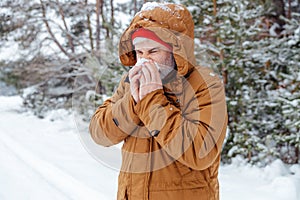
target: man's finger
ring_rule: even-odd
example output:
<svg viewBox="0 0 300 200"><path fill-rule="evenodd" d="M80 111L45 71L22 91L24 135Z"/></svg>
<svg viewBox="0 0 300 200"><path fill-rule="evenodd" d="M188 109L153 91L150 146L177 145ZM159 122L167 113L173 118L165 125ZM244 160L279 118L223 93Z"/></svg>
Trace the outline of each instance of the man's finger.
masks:
<svg viewBox="0 0 300 200"><path fill-rule="evenodd" d="M136 66L132 67L129 71L129 78L130 78L140 73L141 71L142 66Z"/></svg>
<svg viewBox="0 0 300 200"><path fill-rule="evenodd" d="M145 77L145 82L151 82L151 73L148 67L147 66L146 64L142 69L143 75L144 79Z"/></svg>
<svg viewBox="0 0 300 200"><path fill-rule="evenodd" d="M145 69L146 67L147 69L151 74L151 78L149 82L157 82L161 80L160 77L160 75L158 69L156 67L154 62L152 61L148 63L145 65Z"/></svg>

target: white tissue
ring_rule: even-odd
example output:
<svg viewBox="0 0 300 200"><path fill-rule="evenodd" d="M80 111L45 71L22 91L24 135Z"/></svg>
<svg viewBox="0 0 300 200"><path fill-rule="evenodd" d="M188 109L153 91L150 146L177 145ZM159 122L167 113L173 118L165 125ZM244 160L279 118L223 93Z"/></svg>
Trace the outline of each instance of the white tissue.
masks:
<svg viewBox="0 0 300 200"><path fill-rule="evenodd" d="M151 61L145 58L141 58L139 59L138 59L135 65L137 66L141 65L146 62L147 62ZM160 70L158 63L154 62L155 65L158 70L159 72Z"/></svg>
<svg viewBox="0 0 300 200"><path fill-rule="evenodd" d="M145 58L141 58L139 59L138 59L135 65L137 66L141 65L146 62L147 62L151 61Z"/></svg>

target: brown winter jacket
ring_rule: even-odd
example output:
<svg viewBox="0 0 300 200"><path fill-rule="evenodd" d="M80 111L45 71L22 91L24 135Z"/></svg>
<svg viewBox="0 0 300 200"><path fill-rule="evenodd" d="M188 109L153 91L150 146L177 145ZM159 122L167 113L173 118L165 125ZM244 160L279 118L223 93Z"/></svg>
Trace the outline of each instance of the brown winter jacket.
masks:
<svg viewBox="0 0 300 200"><path fill-rule="evenodd" d="M127 74L123 77L114 95L98 108L90 121L90 133L95 142L104 146L110 146L124 141L122 148L122 165L120 173L117 200L215 200L219 199L218 171L222 146L225 135L227 123L227 115L223 83L216 74L208 68L195 66L194 47L194 27L191 15L187 9L181 5L169 4L148 3L134 18L128 29L122 34L119 49L121 63L129 67L136 63L135 55L131 41L131 32L141 27L154 31L163 40L172 44L174 57L177 65L177 74L164 82L163 89L151 92L138 103L135 103L130 93L130 84Z"/></svg>

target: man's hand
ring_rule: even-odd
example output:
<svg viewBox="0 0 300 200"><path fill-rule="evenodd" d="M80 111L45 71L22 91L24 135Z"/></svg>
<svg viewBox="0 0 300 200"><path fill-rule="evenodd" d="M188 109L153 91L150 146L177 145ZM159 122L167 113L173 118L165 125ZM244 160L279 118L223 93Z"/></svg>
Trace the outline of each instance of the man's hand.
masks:
<svg viewBox="0 0 300 200"><path fill-rule="evenodd" d="M140 79L142 74L141 70L142 66L140 64L139 66L135 66L130 69L129 74L130 86L131 94L137 104L140 100L139 95L140 88L139 90L140 84Z"/></svg>
<svg viewBox="0 0 300 200"><path fill-rule="evenodd" d="M156 67L154 62L152 61L148 61L150 62L145 62L141 68L142 72L140 79L139 94L139 100L142 100L145 96L153 91L160 89L162 89L162 83L158 69Z"/></svg>

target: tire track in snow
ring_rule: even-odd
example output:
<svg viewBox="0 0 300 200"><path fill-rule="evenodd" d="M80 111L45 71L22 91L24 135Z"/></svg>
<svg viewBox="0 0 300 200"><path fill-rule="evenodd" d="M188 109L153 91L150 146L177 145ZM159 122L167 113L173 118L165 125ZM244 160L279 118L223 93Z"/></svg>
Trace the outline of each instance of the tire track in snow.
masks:
<svg viewBox="0 0 300 200"><path fill-rule="evenodd" d="M100 193L88 187L82 183L53 165L39 158L7 135L8 131L1 130L2 133L0 138L0 142L2 142L6 148L10 151L19 159L34 170L38 174L59 191L65 195L67 199L79 199L86 200L84 199L95 200L105 200L109 198Z"/></svg>
<svg viewBox="0 0 300 200"><path fill-rule="evenodd" d="M46 200L54 200L52 199L60 200L64 200L68 199L68 197L37 173L6 146L2 140L2 137L0 137L0 192L0 200L25 199L40 199L41 195Z"/></svg>

